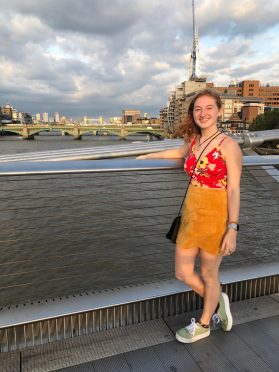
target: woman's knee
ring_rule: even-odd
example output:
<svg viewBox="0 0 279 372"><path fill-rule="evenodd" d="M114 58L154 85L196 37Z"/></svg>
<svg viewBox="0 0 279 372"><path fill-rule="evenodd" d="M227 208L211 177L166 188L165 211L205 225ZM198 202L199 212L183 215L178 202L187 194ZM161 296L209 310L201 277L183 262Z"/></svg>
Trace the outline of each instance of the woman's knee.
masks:
<svg viewBox="0 0 279 372"><path fill-rule="evenodd" d="M202 267L204 268L201 268L201 276L204 283L209 284L213 283L214 284L215 282L219 282L219 277L218 270L210 269L206 268Z"/></svg>
<svg viewBox="0 0 279 372"><path fill-rule="evenodd" d="M176 260L175 265L175 276L177 280L184 282L185 282L187 285L190 280L191 282L191 278L194 274L194 266L193 264L189 264L185 265L185 262L183 262L180 260Z"/></svg>
<svg viewBox="0 0 279 372"><path fill-rule="evenodd" d="M176 263L175 270L175 278L180 281L184 281L184 275L183 271L179 268L177 264Z"/></svg>
<svg viewBox="0 0 279 372"><path fill-rule="evenodd" d="M176 279L185 283L188 285L189 285L193 282L194 278L194 272L185 272L182 270L175 269L175 275Z"/></svg>
<svg viewBox="0 0 279 372"><path fill-rule="evenodd" d="M175 278L180 281L184 281L184 276L181 272L177 271L175 271Z"/></svg>
<svg viewBox="0 0 279 372"><path fill-rule="evenodd" d="M216 257L211 255L211 254L202 251L201 254L201 276L204 282L209 284L211 283L215 284L218 280L219 283L219 269L222 258L223 257L216 256Z"/></svg>

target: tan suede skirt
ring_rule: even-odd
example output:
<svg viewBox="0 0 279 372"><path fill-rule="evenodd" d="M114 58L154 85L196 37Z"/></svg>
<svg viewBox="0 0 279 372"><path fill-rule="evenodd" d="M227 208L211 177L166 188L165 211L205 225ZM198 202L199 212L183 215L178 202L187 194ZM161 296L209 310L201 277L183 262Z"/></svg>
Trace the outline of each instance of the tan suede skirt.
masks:
<svg viewBox="0 0 279 372"><path fill-rule="evenodd" d="M217 256L219 253L223 238L227 230L228 214L227 193L226 189L201 188L190 185L184 203L182 213L181 223L176 242L177 246L185 249L197 247Z"/></svg>

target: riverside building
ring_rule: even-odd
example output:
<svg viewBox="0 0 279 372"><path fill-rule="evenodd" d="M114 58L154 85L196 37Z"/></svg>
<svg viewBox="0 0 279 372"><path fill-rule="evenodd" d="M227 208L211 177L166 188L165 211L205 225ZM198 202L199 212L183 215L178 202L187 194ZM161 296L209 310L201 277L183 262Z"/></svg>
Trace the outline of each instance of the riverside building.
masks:
<svg viewBox="0 0 279 372"><path fill-rule="evenodd" d="M44 112L43 115L43 121L44 123L48 123L49 121L49 116L48 112Z"/></svg>
<svg viewBox="0 0 279 372"><path fill-rule="evenodd" d="M140 110L132 110L124 109L122 112L122 123L125 124L132 124L137 122L137 120L141 118L141 114Z"/></svg>
<svg viewBox="0 0 279 372"><path fill-rule="evenodd" d="M236 81L232 82L229 86L215 87L213 83L207 85L214 88L219 92L229 94L234 94L240 97L252 97L261 98L263 103L265 107L270 108L274 108L279 109L279 85L271 84L263 84L258 80L244 80L239 83Z"/></svg>

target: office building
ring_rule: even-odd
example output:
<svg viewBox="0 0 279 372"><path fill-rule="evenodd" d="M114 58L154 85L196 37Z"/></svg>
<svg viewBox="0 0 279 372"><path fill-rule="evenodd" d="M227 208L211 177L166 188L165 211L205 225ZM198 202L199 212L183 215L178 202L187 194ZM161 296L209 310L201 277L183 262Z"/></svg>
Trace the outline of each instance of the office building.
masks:
<svg viewBox="0 0 279 372"><path fill-rule="evenodd" d="M123 124L133 124L137 123L137 120L141 118L141 115L140 110L123 110L122 113L122 120Z"/></svg>
<svg viewBox="0 0 279 372"><path fill-rule="evenodd" d="M206 85L215 89L219 92L228 94L232 94L236 95L240 97L252 97L261 98L263 103L265 107L272 108L279 108L279 85L271 84L263 84L258 80L245 80L239 83L235 80L228 86L215 86L212 82Z"/></svg>
<svg viewBox="0 0 279 372"><path fill-rule="evenodd" d="M59 112L55 112L54 115L54 121L56 124L60 123L60 113Z"/></svg>
<svg viewBox="0 0 279 372"><path fill-rule="evenodd" d="M48 123L49 121L49 114L46 112L44 112L43 115L43 121L44 123Z"/></svg>

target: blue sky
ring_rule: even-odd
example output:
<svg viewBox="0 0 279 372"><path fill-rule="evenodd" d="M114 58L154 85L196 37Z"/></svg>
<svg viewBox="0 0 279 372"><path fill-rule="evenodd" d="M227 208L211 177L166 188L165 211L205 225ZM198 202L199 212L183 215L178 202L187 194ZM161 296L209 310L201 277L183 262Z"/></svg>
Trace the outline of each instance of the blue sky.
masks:
<svg viewBox="0 0 279 372"><path fill-rule="evenodd" d="M192 42L192 0L173 0L168 2L155 0L0 0L0 20L1 24L0 45L0 105L9 102L19 110L33 113L46 111L51 114L56 111L77 119L84 115L95 117L102 115L106 117L121 115L122 109L135 108L152 115L158 115L160 108L166 104L169 89L183 81L188 79L188 65ZM196 0L196 21L199 27L201 73L217 85L226 85L233 79L257 79L264 83L279 84L279 0L249 0Z"/></svg>

